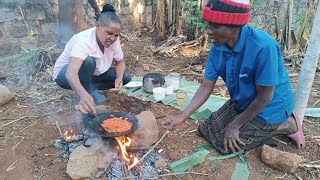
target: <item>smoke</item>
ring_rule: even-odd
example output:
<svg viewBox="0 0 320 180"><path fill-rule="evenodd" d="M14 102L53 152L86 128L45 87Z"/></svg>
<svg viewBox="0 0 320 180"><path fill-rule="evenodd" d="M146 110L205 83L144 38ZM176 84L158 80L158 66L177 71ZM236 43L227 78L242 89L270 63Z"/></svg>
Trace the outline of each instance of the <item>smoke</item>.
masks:
<svg viewBox="0 0 320 180"><path fill-rule="evenodd" d="M58 36L60 41L64 42L68 41L74 34L80 31L81 31L82 26L83 8L83 0L60 0L58 1L59 9L59 23Z"/></svg>

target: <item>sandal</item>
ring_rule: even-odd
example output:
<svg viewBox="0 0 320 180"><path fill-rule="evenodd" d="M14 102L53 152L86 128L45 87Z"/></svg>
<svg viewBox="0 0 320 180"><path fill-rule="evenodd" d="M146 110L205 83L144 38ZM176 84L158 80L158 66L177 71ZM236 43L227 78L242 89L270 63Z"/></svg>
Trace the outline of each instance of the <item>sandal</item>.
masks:
<svg viewBox="0 0 320 180"><path fill-rule="evenodd" d="M298 131L295 133L288 135L287 136L293 140L298 146L298 149L303 148L304 148L306 143L305 140L305 139L302 128L300 121L298 118L297 112L294 109L293 114L292 112L294 118L297 125Z"/></svg>

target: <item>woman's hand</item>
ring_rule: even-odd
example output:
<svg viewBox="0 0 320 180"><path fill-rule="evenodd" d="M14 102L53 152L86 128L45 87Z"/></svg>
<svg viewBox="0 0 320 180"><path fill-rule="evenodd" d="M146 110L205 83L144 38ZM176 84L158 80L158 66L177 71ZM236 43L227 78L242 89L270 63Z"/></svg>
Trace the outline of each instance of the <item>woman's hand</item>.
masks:
<svg viewBox="0 0 320 180"><path fill-rule="evenodd" d="M118 78L116 79L115 80L115 85L114 83L115 88L111 89L112 92L116 92L116 93L120 91L123 86L123 83L122 78Z"/></svg>
<svg viewBox="0 0 320 180"><path fill-rule="evenodd" d="M86 93L80 96L80 100L78 104L78 105L75 106L75 109L79 111L84 114L88 114L88 112L93 113L94 113L95 115L96 111L93 105L94 104L94 100L92 96L90 94Z"/></svg>

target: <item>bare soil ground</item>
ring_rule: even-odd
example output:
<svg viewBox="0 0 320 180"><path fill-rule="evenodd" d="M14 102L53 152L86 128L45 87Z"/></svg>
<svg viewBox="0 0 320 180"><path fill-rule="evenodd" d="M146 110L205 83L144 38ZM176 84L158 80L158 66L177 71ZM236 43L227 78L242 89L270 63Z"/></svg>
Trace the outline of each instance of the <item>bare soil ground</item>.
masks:
<svg viewBox="0 0 320 180"><path fill-rule="evenodd" d="M59 152L53 145L55 141L59 136L59 132L55 124L56 120L63 131L71 128L79 131L83 128L81 121L81 115L72 108L75 103L75 97L71 92L63 91L56 87L51 89L50 93L66 94L60 98L44 102L33 101L26 91L22 91L14 90L16 95L14 100L5 105L0 107L0 179L8 180L23 179L70 179L65 171L66 169L67 160L62 157L57 155ZM177 57L154 56L149 53L148 46L155 44L152 37L142 37L139 41L123 42L123 48L126 55L127 65L134 75L142 75L148 72L158 72L167 74L173 71L178 72L184 75L190 80L201 81L201 75L206 59L206 54L198 55L202 48L194 47L187 48L177 52ZM196 135L193 130L197 129L197 122L188 119L187 123L179 127L168 135L160 145L163 150L162 156L168 157L174 160L193 154L191 150L207 142ZM123 111L129 113L134 113L144 109L152 111L156 116L162 135L165 130L161 128L160 123L170 116L179 113L177 109L160 104L154 104L149 102L145 102L126 96L110 93L108 93L108 99L104 104L109 111ZM295 174L289 174L274 170L262 163L259 157L259 151L255 149L246 154L249 165L250 175L250 179L320 179L320 174L319 170L313 169L299 168ZM277 137L288 144L279 143L277 149L298 154L305 158L308 162L320 160L320 143L311 137L315 136L319 136L320 128L320 119L315 119L307 118L304 122L304 130L307 142L307 147L300 150L296 149L293 143L288 139L284 137ZM209 160L192 168L192 171L210 175L209 176L197 175L172 176L163 179L230 179L232 173L238 158L217 161L217 167L211 168ZM320 103L315 104L320 98L319 90L320 80L320 76L318 72L309 102L310 107L320 107ZM225 86L221 85L215 90L213 94L224 96L228 96ZM294 88L296 85L297 77L293 76L291 80ZM297 69L288 67L289 73L296 73ZM218 154L215 150L210 149L210 155ZM150 69L146 72L142 65L148 65Z"/></svg>

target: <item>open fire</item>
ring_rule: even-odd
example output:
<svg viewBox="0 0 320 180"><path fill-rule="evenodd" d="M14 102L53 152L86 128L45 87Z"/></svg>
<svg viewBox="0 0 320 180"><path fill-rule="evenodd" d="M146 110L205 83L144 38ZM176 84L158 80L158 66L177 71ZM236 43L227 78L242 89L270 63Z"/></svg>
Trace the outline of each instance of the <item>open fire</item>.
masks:
<svg viewBox="0 0 320 180"><path fill-rule="evenodd" d="M76 135L74 131L72 130L67 130L64 134L64 139L66 142L70 142L74 141L74 140L76 137Z"/></svg>
<svg viewBox="0 0 320 180"><path fill-rule="evenodd" d="M123 136L121 137L115 137L116 140L119 146L116 147L117 149L120 153L122 159L123 159L127 166L128 170L130 170L137 165L139 161L137 157L135 157L127 152L127 148L131 146L132 141L133 140L128 137ZM74 130L66 130L63 136L64 140L69 143L77 140L77 136Z"/></svg>
<svg viewBox="0 0 320 180"><path fill-rule="evenodd" d="M76 148L84 148L82 147L78 147L85 143L87 139L93 138L90 145L84 147L89 147L93 144L93 148L88 148L88 152L93 152L98 151L103 153L97 153L97 157L106 158L108 166L104 169L99 170L99 175L107 177L107 179L111 180L115 180L121 178L132 176L140 176L145 175L156 174L160 175L166 173L165 169L154 166L155 162L162 158L153 150L147 152L141 151L129 152L129 150L133 148L134 144L134 138L124 136L120 137L112 138L105 138L97 136L92 136L89 131L82 132L78 132L74 130L69 130L62 133L63 137L56 140L55 146L61 150L62 150L61 154L64 158L68 158L74 153ZM83 159L81 163L87 163L86 157L84 155ZM77 173L77 169L71 169L70 170ZM119 152L116 158L115 149ZM71 164L77 163L74 161L67 162Z"/></svg>
<svg viewBox="0 0 320 180"><path fill-rule="evenodd" d="M128 153L127 151L127 147L130 147L132 140L128 137L123 136L121 137L117 137L115 138L120 146L116 148L119 150L124 161L126 162L128 169L129 170L136 166L139 163L138 158L134 157L133 155Z"/></svg>

